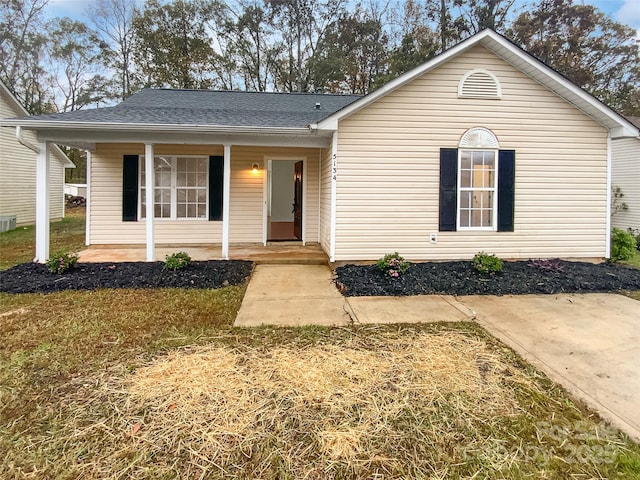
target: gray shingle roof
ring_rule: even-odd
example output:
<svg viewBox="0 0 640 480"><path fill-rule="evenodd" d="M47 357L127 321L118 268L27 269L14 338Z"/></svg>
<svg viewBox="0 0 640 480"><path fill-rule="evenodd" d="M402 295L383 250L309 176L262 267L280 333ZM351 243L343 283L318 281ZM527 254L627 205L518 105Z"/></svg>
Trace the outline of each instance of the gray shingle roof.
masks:
<svg viewBox="0 0 640 480"><path fill-rule="evenodd" d="M317 122L362 97L353 95L309 94L196 90L144 89L116 106L28 117L33 120L44 120L66 122L196 125L286 128L305 128L308 124Z"/></svg>

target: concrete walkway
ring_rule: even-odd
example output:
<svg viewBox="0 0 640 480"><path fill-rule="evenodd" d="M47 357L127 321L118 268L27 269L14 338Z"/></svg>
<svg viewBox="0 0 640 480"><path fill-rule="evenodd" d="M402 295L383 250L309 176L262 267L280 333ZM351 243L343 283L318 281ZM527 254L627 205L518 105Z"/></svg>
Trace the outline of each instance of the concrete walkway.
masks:
<svg viewBox="0 0 640 480"><path fill-rule="evenodd" d="M572 295L468 296L459 297L436 295L408 297L342 297L334 285L332 272L327 265L266 265L257 265L235 322L236 326L246 327L264 325L296 326L307 325L336 326L363 323L409 323L451 321L476 321L573 394L584 401L612 423L640 442L640 302L619 295L607 294Z"/></svg>
<svg viewBox="0 0 640 480"><path fill-rule="evenodd" d="M290 326L315 325L332 326L346 325L354 323L406 323L471 320L472 313L451 296L389 297L343 297L338 291L334 283L332 270L326 265L273 265L265 264L256 266L234 325L241 327L267 325Z"/></svg>
<svg viewBox="0 0 640 480"><path fill-rule="evenodd" d="M333 326L350 324L351 319L345 308L345 300L332 282L332 272L328 265L266 265L256 265L234 325L244 327L266 325L290 326L317 325Z"/></svg>

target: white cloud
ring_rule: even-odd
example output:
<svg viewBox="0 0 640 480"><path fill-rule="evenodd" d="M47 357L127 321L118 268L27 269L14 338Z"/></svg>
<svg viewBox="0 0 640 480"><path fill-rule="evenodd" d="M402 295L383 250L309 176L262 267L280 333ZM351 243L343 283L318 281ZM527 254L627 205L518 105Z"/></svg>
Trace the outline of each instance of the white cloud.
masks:
<svg viewBox="0 0 640 480"><path fill-rule="evenodd" d="M614 13L614 18L620 22L630 26L638 31L640 30L640 1L636 0L623 0L621 7Z"/></svg>

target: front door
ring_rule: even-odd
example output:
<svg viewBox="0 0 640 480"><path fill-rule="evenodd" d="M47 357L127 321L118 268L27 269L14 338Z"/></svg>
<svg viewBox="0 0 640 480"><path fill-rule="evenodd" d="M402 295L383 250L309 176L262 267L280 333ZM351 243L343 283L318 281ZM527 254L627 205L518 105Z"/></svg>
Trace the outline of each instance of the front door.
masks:
<svg viewBox="0 0 640 480"><path fill-rule="evenodd" d="M294 201L293 205L294 221L294 235L298 240L302 240L302 212L303 192L302 188L303 162L299 161L294 164Z"/></svg>

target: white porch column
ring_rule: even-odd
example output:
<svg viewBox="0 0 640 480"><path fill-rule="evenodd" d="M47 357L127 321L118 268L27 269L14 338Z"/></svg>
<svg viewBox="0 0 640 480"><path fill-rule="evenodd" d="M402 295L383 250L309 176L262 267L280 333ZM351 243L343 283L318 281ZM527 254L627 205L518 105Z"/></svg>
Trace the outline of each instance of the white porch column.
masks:
<svg viewBox="0 0 640 480"><path fill-rule="evenodd" d="M330 227L330 247L329 258L330 262L335 262L336 238L336 209L337 204L336 200L337 196L337 174L338 140L338 132L334 131L332 138L331 167L331 182Z"/></svg>
<svg viewBox="0 0 640 480"><path fill-rule="evenodd" d="M154 151L153 144L145 144L145 183L146 225L146 260L149 262L155 261L154 215Z"/></svg>
<svg viewBox="0 0 640 480"><path fill-rule="evenodd" d="M85 226L85 245L90 246L91 220L91 165L92 155L90 151L86 150L85 152L86 156L86 195L85 199L86 205L85 209L86 213Z"/></svg>
<svg viewBox="0 0 640 480"><path fill-rule="evenodd" d="M50 240L50 203L49 199L50 187L50 172L49 153L50 147L48 142L38 143L36 182L36 248L34 262L45 263L49 256Z"/></svg>
<svg viewBox="0 0 640 480"><path fill-rule="evenodd" d="M227 260L229 259L229 227L230 221L229 217L230 207L230 181L231 159L231 145L226 145L225 143L224 148L223 175L223 213L222 236L222 257Z"/></svg>

